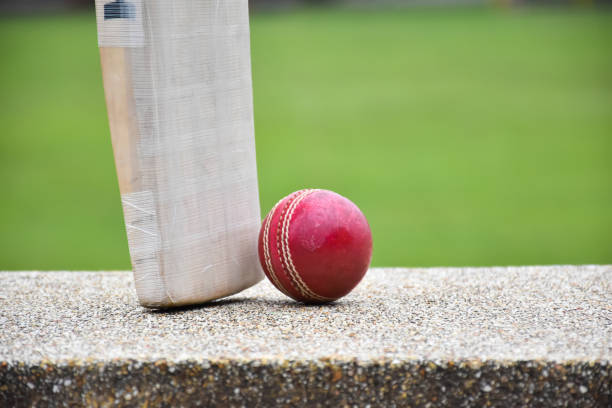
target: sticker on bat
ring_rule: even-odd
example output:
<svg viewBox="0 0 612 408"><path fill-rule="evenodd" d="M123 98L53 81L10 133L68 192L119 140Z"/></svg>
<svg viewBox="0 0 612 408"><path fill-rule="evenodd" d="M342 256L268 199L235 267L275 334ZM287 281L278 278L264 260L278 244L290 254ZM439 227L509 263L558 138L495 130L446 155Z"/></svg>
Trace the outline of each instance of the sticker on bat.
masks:
<svg viewBox="0 0 612 408"><path fill-rule="evenodd" d="M115 0L104 5L104 20L114 19L119 18L125 18L132 19L136 17L135 5L128 1L124 0Z"/></svg>
<svg viewBox="0 0 612 408"><path fill-rule="evenodd" d="M96 15L98 30L98 45L101 47L128 47L132 48L144 46L145 40L143 21L144 7L143 0L96 0Z"/></svg>

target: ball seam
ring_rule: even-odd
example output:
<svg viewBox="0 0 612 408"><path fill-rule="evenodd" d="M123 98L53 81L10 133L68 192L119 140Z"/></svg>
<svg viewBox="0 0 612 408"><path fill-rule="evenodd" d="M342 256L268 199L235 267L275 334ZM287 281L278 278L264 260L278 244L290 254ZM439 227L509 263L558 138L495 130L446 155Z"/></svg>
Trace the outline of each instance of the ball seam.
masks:
<svg viewBox="0 0 612 408"><path fill-rule="evenodd" d="M335 299L319 295L312 290L303 280L299 274L294 264L289 246L289 229L293 215L299 204L308 196L317 190L313 189L309 189L294 199L288 208L287 213L282 221L282 229L281 233L283 253L287 269L294 283L301 295L311 300L326 301L330 301Z"/></svg>
<svg viewBox="0 0 612 408"><path fill-rule="evenodd" d="M283 260L282 241L282 227L284 219L288 209L295 199L296 199L301 195L309 191L310 190L300 190L291 194L289 197L282 210L278 221L276 225L276 248L278 257L281 264L281 268L289 282L289 284L297 293L297 297L301 296L308 300L308 298L304 296L301 290L297 286L292 277L287 270L285 264ZM290 295L290 297L295 298L296 296ZM285 287L285 289L289 289Z"/></svg>
<svg viewBox="0 0 612 408"><path fill-rule="evenodd" d="M287 296L290 296L285 287L281 284L272 264L269 242L270 231L270 227L272 219L278 207L283 200L284 199L280 199L275 205L270 212L268 216L265 221L264 228L263 239L264 237L264 256L266 268L274 286Z"/></svg>

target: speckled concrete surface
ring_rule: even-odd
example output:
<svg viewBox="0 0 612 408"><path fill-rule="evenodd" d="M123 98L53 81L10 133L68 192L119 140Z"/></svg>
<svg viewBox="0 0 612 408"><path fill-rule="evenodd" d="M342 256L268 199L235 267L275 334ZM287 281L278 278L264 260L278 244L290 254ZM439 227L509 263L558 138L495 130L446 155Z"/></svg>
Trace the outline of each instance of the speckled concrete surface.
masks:
<svg viewBox="0 0 612 408"><path fill-rule="evenodd" d="M451 269L373 269L351 295L331 305L303 306L285 298L266 282L233 297L204 306L163 312L146 310L138 306L129 272L0 272L0 404L49 405L134 405L146 403L150 406L204 406L335 405L407 406L485 404L498 405L610 405L612 385L612 266L560 266L550 267Z"/></svg>

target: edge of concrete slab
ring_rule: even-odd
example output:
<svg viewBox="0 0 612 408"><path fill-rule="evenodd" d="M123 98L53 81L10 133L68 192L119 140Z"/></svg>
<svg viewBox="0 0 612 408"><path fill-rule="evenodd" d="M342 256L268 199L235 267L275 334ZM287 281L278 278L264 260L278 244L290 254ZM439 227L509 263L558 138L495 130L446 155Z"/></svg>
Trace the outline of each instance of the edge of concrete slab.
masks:
<svg viewBox="0 0 612 408"><path fill-rule="evenodd" d="M145 362L132 360L43 362L37 363L0 363L0 406L73 406L238 406L397 406L460 405L503 406L608 406L612 400L612 365L606 361L578 361L558 363L547 361L410 361L363 361L327 359L297 361L261 360L244 361L228 359L174 362L163 360Z"/></svg>

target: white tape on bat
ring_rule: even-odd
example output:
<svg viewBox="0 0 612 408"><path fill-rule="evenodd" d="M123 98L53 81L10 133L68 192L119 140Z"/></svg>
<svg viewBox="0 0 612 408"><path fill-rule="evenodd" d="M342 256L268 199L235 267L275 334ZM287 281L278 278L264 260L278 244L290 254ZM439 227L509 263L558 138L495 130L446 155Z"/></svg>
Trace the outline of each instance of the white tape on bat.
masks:
<svg viewBox="0 0 612 408"><path fill-rule="evenodd" d="M159 306L173 302L171 295L167 291L167 287L161 274L160 266L161 250L161 236L158 226L158 220L152 192L145 191L125 194L121 197L131 258L134 269L140 272L135 277L135 285L138 296L141 301L151 306Z"/></svg>

